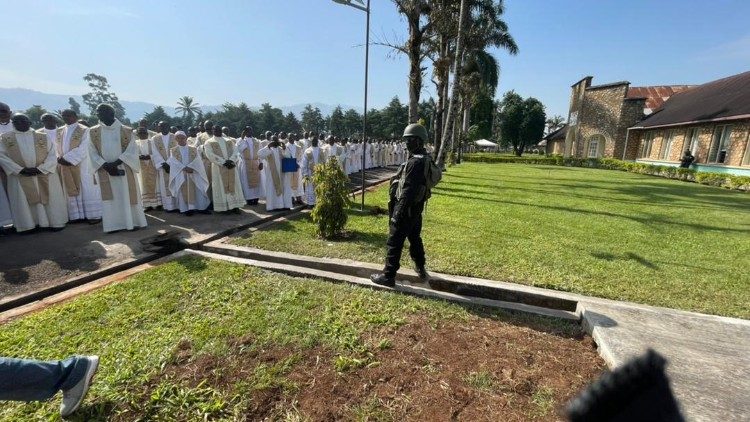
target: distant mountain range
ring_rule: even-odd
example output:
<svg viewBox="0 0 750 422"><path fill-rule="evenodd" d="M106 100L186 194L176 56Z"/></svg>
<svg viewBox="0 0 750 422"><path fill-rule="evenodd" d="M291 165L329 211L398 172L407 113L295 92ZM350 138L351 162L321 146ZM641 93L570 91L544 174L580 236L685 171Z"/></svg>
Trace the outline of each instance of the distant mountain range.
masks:
<svg viewBox="0 0 750 422"><path fill-rule="evenodd" d="M50 94L23 88L0 88L0 101L7 104L15 111L25 110L35 105L39 105L50 111L61 110L69 107L68 98L72 97L82 106L82 110L88 112L80 95ZM126 116L133 121L139 119L144 115L152 111L158 104L139 101L125 101L120 101L126 111ZM280 108L285 115L291 111L299 118L307 103L284 106L272 104L270 105ZM318 107L323 115L327 117L338 105L319 103L309 103L314 107ZM221 105L209 105L200 107L204 113L221 109ZM176 115L175 106L161 105L169 115ZM344 111L353 108L361 113L363 108L341 104ZM251 109L258 109L260 106L250 106Z"/></svg>

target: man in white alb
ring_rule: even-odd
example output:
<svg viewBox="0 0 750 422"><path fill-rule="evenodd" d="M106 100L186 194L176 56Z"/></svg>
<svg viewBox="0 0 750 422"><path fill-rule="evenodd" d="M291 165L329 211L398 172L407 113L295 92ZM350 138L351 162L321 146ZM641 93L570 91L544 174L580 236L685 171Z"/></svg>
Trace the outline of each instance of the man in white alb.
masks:
<svg viewBox="0 0 750 422"><path fill-rule="evenodd" d="M250 126L246 126L237 144L237 149L240 157L239 168L240 178L244 197L248 205L257 205L260 198L264 197L262 174L258 152L261 148L259 140L253 137L253 131Z"/></svg>
<svg viewBox="0 0 750 422"><path fill-rule="evenodd" d="M216 125L213 128L213 137L206 141L203 147L204 153L211 164L211 189L214 211L223 212L241 213L240 208L246 204L243 194L237 164L239 160L239 154L233 143L226 140L220 126Z"/></svg>
<svg viewBox="0 0 750 422"><path fill-rule="evenodd" d="M102 208L101 193L98 185L94 184L94 178L89 166L88 154L89 144L88 128L78 123L78 115L73 110L67 109L60 114L66 125L58 129L55 141L58 165L58 172L67 200L68 212L70 221L80 221L85 220L92 224L100 222L102 217Z"/></svg>
<svg viewBox="0 0 750 422"><path fill-rule="evenodd" d="M151 159L156 169L157 175L157 188L163 209L168 212L176 212L178 209L176 200L172 195L168 187L169 176L170 168L167 162L169 158L169 151L177 145L174 138L174 134L170 133L170 128L168 122L160 121L158 125L159 133L151 138Z"/></svg>
<svg viewBox="0 0 750 422"><path fill-rule="evenodd" d="M169 185L173 197L177 199L180 212L188 216L192 215L195 211L206 213L210 202L206 193L209 184L202 158L197 148L187 144L187 135L179 130L174 136L178 145L171 149L168 162L170 166Z"/></svg>
<svg viewBox="0 0 750 422"><path fill-rule="evenodd" d="M316 197L314 188L314 184L312 180L315 167L316 166L325 162L325 153L318 145L318 141L317 137L311 138L311 146L307 149L305 151L302 158L301 168L304 181L305 192L304 201L308 206L314 206L316 203Z"/></svg>
<svg viewBox="0 0 750 422"><path fill-rule="evenodd" d="M140 170L140 165L136 140L132 128L124 125L115 117L115 111L113 107L107 104L100 104L96 111L99 120L99 124L89 129L89 157L90 167L95 174L95 179L101 190L103 209L103 232L112 232L122 230L133 230L147 225L141 199L136 175Z"/></svg>
<svg viewBox="0 0 750 422"><path fill-rule="evenodd" d="M267 210L291 209L293 205L291 187L289 184L289 180L285 178L282 172L282 164L281 160L284 154L278 139L276 136L272 136L269 144L261 149L258 153L259 158L263 160L263 169L265 176L265 186L264 186Z"/></svg>
<svg viewBox="0 0 750 422"><path fill-rule="evenodd" d="M67 206L57 172L57 163L54 142L49 140L45 134L31 130L31 121L25 114L17 114L12 117L13 130L0 135L0 164L8 177L8 191L14 226L18 232L33 230L38 227L62 231L68 220Z"/></svg>
<svg viewBox="0 0 750 422"><path fill-rule="evenodd" d="M6 231L6 226L10 226L12 223L12 214L10 208L6 190L7 180L5 172L0 167L0 232ZM10 119L12 114L10 108L7 104L0 102L0 135L12 131L13 129Z"/></svg>

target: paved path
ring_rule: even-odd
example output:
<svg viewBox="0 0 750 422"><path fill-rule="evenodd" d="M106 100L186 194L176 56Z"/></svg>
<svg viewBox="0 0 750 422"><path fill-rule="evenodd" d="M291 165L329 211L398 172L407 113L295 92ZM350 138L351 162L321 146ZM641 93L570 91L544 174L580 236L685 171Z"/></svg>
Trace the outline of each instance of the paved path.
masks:
<svg viewBox="0 0 750 422"><path fill-rule="evenodd" d="M140 240L167 231L178 231L182 237L190 243L196 243L241 225L248 224L271 215L265 209L265 204L246 206L241 215L227 215L223 214L183 216L178 213L169 213L158 211L147 213L148 227L131 232L103 233L100 225L70 224L61 232L42 232L30 234L13 234L0 237L0 299L57 284L69 278L101 269L111 265L149 256L151 252L143 250ZM395 172L395 168L368 170L366 182L368 186L389 177ZM361 177L359 173L351 175L353 191L361 185Z"/></svg>

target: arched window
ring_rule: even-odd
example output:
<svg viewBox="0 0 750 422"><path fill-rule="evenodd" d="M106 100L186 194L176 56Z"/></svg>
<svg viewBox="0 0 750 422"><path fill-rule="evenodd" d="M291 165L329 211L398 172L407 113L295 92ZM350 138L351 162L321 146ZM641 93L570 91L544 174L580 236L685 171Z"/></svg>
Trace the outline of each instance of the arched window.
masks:
<svg viewBox="0 0 750 422"><path fill-rule="evenodd" d="M589 138L589 140L586 152L586 158L600 158L604 150L605 142L605 138L601 135L594 135Z"/></svg>

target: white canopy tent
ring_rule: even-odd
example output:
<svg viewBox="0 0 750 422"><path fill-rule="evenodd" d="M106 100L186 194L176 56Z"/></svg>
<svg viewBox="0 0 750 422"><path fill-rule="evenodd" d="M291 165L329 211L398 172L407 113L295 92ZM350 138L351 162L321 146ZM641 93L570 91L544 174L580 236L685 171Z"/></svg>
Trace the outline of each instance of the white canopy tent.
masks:
<svg viewBox="0 0 750 422"><path fill-rule="evenodd" d="M485 139L482 139L475 141L475 145L479 148L484 149L488 149L497 150L498 146L497 144Z"/></svg>

